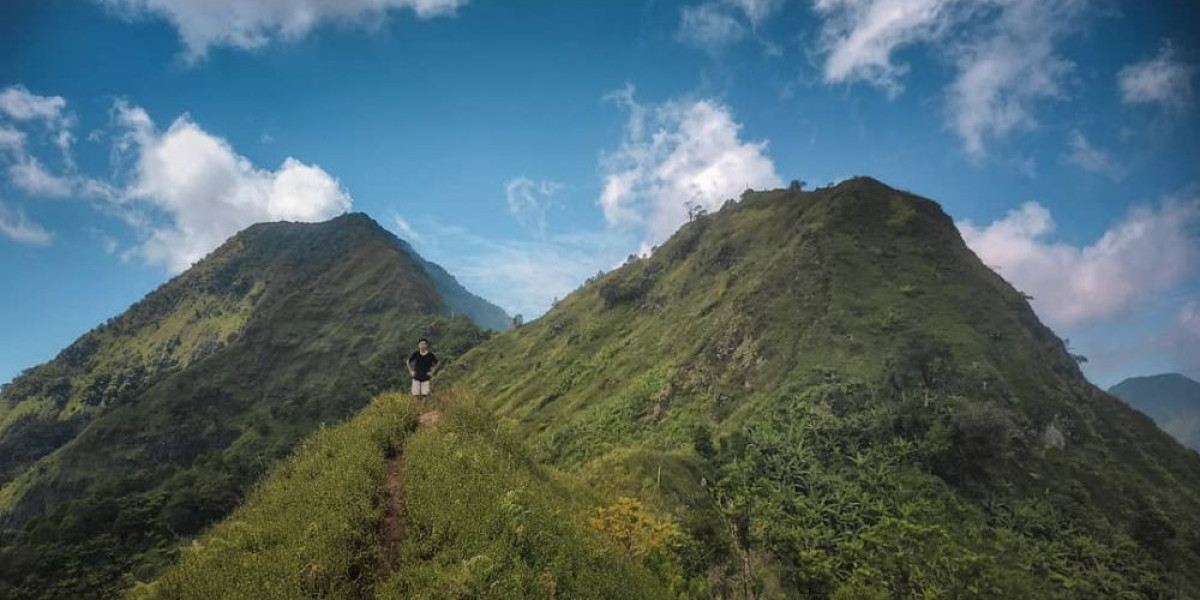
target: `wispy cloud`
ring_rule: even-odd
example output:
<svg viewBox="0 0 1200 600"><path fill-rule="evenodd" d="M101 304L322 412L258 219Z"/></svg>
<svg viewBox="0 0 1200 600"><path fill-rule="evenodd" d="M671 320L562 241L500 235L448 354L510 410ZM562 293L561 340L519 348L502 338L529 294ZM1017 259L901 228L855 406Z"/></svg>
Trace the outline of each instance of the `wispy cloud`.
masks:
<svg viewBox="0 0 1200 600"><path fill-rule="evenodd" d="M1076 130L1072 132L1068 142L1068 151L1064 158L1066 162L1088 172L1099 174L1116 181L1123 179L1127 173L1127 169L1108 153L1092 144L1081 131Z"/></svg>
<svg viewBox="0 0 1200 600"><path fill-rule="evenodd" d="M72 154L74 115L68 111L66 100L59 96L45 96L34 93L22 85L14 85L0 90L0 164L6 164L9 181L24 192L38 196L63 197L71 195L84 181L76 173ZM54 173L33 153L39 141L57 149L63 173Z"/></svg>
<svg viewBox="0 0 1200 600"><path fill-rule="evenodd" d="M524 228L534 235L540 237L544 236L546 231L546 213L554 205L554 196L565 187L562 183L548 180L535 181L527 177L522 176L510 180L505 183L505 195L510 212Z"/></svg>
<svg viewBox="0 0 1200 600"><path fill-rule="evenodd" d="M980 2L965 0L814 0L814 10L823 18L819 48L824 57L823 78L828 84L861 81L881 88L892 97L904 90L902 80L911 66L894 58L899 50L924 44L955 68L956 76L946 91L946 123L958 135L968 156L978 161L988 155L988 144L1017 132L1036 128L1035 106L1038 101L1066 97L1064 83L1075 65L1061 54L1058 47L1067 34L1076 31L1092 0L987 0Z"/></svg>
<svg viewBox="0 0 1200 600"><path fill-rule="evenodd" d="M1118 75L1118 82L1122 101L1128 104L1156 104L1175 110L1181 110L1190 106L1192 102L1192 80L1196 72L1196 67L1182 60L1171 43L1163 41L1155 57L1122 68Z"/></svg>
<svg viewBox="0 0 1200 600"><path fill-rule="evenodd" d="M14 242L33 245L49 245L52 240L52 234L41 226L31 221L21 209L8 206L5 202L0 201L0 234Z"/></svg>
<svg viewBox="0 0 1200 600"><path fill-rule="evenodd" d="M764 46L769 54L779 54L778 46L758 36L758 30L768 19L778 13L783 6L785 0L711 0L697 4L684 6L680 10L680 21L675 37L679 42L715 53L750 36L757 38Z"/></svg>
<svg viewBox="0 0 1200 600"><path fill-rule="evenodd" d="M205 57L211 47L226 46L244 49L259 48L280 40L293 41L302 38L322 23L337 22L370 27L378 25L390 11L407 9L421 19L452 15L468 0L313 0L261 1L229 0L97 0L118 14L130 18L146 16L160 17L170 22L178 32L186 49L184 57L188 62L195 62Z"/></svg>

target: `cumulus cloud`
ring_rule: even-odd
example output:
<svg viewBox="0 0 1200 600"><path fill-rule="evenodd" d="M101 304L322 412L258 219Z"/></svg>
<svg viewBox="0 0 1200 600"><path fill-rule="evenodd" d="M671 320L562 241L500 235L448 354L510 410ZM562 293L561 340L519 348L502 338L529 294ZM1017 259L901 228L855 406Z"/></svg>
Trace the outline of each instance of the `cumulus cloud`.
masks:
<svg viewBox="0 0 1200 600"><path fill-rule="evenodd" d="M734 120L730 109L715 99L675 100L652 106L641 105L635 100L633 86L629 86L606 97L628 110L629 117L621 147L603 158L604 186L599 201L608 224L614 226L644 229L646 242L656 243L666 238L688 219L685 203L691 202L714 211L727 199L738 198L745 189L781 187L783 183L766 151L768 143L741 140L741 124Z"/></svg>
<svg viewBox="0 0 1200 600"><path fill-rule="evenodd" d="M553 196L563 188L563 184L549 180L535 181L529 178L522 176L510 180L505 183L505 194L509 209L521 225L535 235L539 237L545 235L546 225L546 213L553 204Z"/></svg>
<svg viewBox="0 0 1200 600"><path fill-rule="evenodd" d="M1157 104L1173 109L1182 109L1190 106L1192 99L1192 80L1196 71L1196 67L1180 59L1170 42L1163 42L1156 56L1150 59L1122 68L1118 75L1118 82L1122 101L1128 104Z"/></svg>
<svg viewBox="0 0 1200 600"><path fill-rule="evenodd" d="M23 211L18 208L9 207L5 202L0 201L0 234L17 243L36 245L50 245L52 238L51 233L29 219Z"/></svg>
<svg viewBox="0 0 1200 600"><path fill-rule="evenodd" d="M243 49L259 48L277 40L298 40L323 22L338 22L371 26L380 23L390 10L410 9L418 18L427 19L454 14L468 0L119 0L97 0L118 13L131 17L146 15L164 18L175 27L185 46L185 59L192 62L203 58L212 46L230 46Z"/></svg>
<svg viewBox="0 0 1200 600"><path fill-rule="evenodd" d="M968 221L959 222L958 227L968 245L981 259L1018 288L1034 296L1033 305L1052 326L1071 326L1118 314L1200 273L1200 241L1196 238L1200 224L1200 199L1184 200L1169 198L1156 208L1136 207L1091 245L1078 246L1046 240L1056 227L1050 211L1036 202L1027 202L1001 219L985 226L978 226Z"/></svg>
<svg viewBox="0 0 1200 600"><path fill-rule="evenodd" d="M288 156L275 171L258 167L239 154L223 139L208 133L186 115L177 118L165 131L159 131L143 109L118 101L114 118L121 133L116 150L132 159L129 180L116 190L123 215L144 237L138 251L148 262L165 266L170 272L181 272L245 226L261 221L322 221L348 210L352 200L336 179L318 167Z"/></svg>
<svg viewBox="0 0 1200 600"><path fill-rule="evenodd" d="M1093 145L1080 131L1076 130L1071 135L1068 142L1068 152L1064 158L1067 162L1085 171L1103 175L1114 180L1122 180L1126 174L1126 168L1115 160L1109 153Z"/></svg>
<svg viewBox="0 0 1200 600"><path fill-rule="evenodd" d="M823 19L818 50L825 56L823 78L828 83L861 81L880 87L893 96L903 90L901 80L910 65L895 60L895 54L906 47L925 44L956 69L956 77L946 91L946 123L961 139L967 154L975 160L987 155L987 141L1037 127L1033 109L1039 100L1065 97L1064 82L1075 66L1060 54L1057 48L1063 37L1074 29L1092 0L814 0L814 9Z"/></svg>

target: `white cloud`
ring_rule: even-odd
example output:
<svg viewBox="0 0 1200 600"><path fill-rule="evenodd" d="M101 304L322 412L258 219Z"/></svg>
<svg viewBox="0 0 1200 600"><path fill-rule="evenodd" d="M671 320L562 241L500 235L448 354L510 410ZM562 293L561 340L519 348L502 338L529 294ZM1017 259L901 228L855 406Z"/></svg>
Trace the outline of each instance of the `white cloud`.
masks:
<svg viewBox="0 0 1200 600"><path fill-rule="evenodd" d="M899 77L908 71L908 65L892 63L892 54L899 49L914 43L938 39L955 20L952 10L960 0L814 0L814 10L825 19L820 32L820 49L827 56L823 72L824 81L831 83L860 80L882 87L894 95L900 91Z"/></svg>
<svg viewBox="0 0 1200 600"><path fill-rule="evenodd" d="M911 67L895 61L895 53L909 46L928 45L955 68L957 75L947 90L946 123L958 134L968 155L976 160L987 155L986 142L1038 126L1033 111L1038 100L1064 97L1064 81L1075 65L1058 54L1057 45L1076 25L1093 0L815 0L813 7L823 19L818 49L825 55L823 78L828 83L863 81L882 88L892 97L902 90L901 80Z"/></svg>
<svg viewBox="0 0 1200 600"><path fill-rule="evenodd" d="M675 38L683 43L705 49L715 50L741 40L746 32L740 21L717 2L710 2L694 6L686 6L681 9L680 25Z"/></svg>
<svg viewBox="0 0 1200 600"><path fill-rule="evenodd" d="M289 157L275 170L259 168L238 153L224 140L205 131L186 115L177 118L166 131L158 131L144 110L118 102L114 117L123 134L117 141L118 153L133 155L129 182L116 191L125 217L144 237L138 252L149 262L162 265L172 272L181 272L245 226L262 221L323 221L351 208L350 196L335 179L319 167Z"/></svg>
<svg viewBox="0 0 1200 600"><path fill-rule="evenodd" d="M73 182L71 178L56 176L47 171L39 160L35 157L27 155L9 166L9 173L12 183L23 190L33 195L62 197L70 195L73 189Z"/></svg>
<svg viewBox="0 0 1200 600"><path fill-rule="evenodd" d="M39 225L29 220L25 213L18 208L11 208L4 202L0 200L0 234L18 243L37 245L50 245L53 236Z"/></svg>
<svg viewBox="0 0 1200 600"><path fill-rule="evenodd" d="M70 148L74 140L72 130L75 117L66 110L67 103L62 97L36 95L21 85L14 85L0 90L0 117L10 123L0 122L0 162L8 163L8 175L11 183L29 194L45 196L66 196L72 193L78 180ZM65 173L59 176L47 169L42 160L34 156L31 149L31 142L44 137L48 143L58 148Z"/></svg>
<svg viewBox="0 0 1200 600"><path fill-rule="evenodd" d="M13 85L0 92L0 111L9 117L19 121L43 121L51 123L56 123L68 120L69 116L65 113L66 103L64 98L57 96L42 96L34 94L22 85Z"/></svg>
<svg viewBox="0 0 1200 600"><path fill-rule="evenodd" d="M746 188L779 188L783 184L766 152L767 142L744 142L740 137L741 126L728 108L715 99L673 100L654 106L644 106L634 101L632 85L607 96L630 112L622 147L603 158L604 188L599 200L608 223L613 226L644 229L644 241L654 244L663 240L687 220L685 202L693 202L714 211L727 199L738 198Z"/></svg>
<svg viewBox="0 0 1200 600"><path fill-rule="evenodd" d="M1067 162L1086 171L1103 175L1114 180L1122 180L1126 174L1126 168L1111 157L1108 153L1092 144L1079 130L1072 132L1069 141L1069 150L1065 158Z"/></svg>
<svg viewBox="0 0 1200 600"><path fill-rule="evenodd" d="M523 176L505 182L505 194L510 211L521 225L535 235L540 237L545 234L546 224L546 213L553 204L553 196L564 188L563 184L549 180L535 181Z"/></svg>
<svg viewBox="0 0 1200 600"><path fill-rule="evenodd" d="M1033 305L1052 326L1070 326L1116 315L1200 273L1200 245L1196 233L1200 223L1200 199L1167 199L1157 210L1143 207L1133 209L1125 218L1107 231L1093 244L1082 247L1047 241L1055 226L1051 213L1037 202L1027 202L1004 218L986 226L976 226L968 220L957 224L966 242L985 264L991 266L1016 287L1034 296Z"/></svg>
<svg viewBox="0 0 1200 600"><path fill-rule="evenodd" d="M1196 67L1179 59L1175 50L1169 42L1164 42L1154 58L1122 68L1118 75L1118 82L1123 102L1130 104L1147 104L1156 103L1172 109L1182 109L1190 106L1192 99L1192 79L1196 71Z"/></svg>
<svg viewBox="0 0 1200 600"><path fill-rule="evenodd" d="M130 16L152 15L167 19L178 32L186 48L185 59L192 62L203 58L212 46L229 46L245 49L259 48L277 40L299 40L324 21L371 26L379 24L390 10L409 9L420 19L452 15L468 0L97 0L119 13Z"/></svg>
<svg viewBox="0 0 1200 600"><path fill-rule="evenodd" d="M958 133L969 156L977 159L986 155L985 141L989 138L1002 138L1016 131L1033 129L1038 125L1034 115L1034 104L1040 100L1064 97L1063 84L1065 78L1074 68L1074 63L1059 56L1056 47L1061 38L1069 31L1087 4L1089 0L1002 0L998 18L990 24L986 34L951 49L959 74L948 91L948 114L951 127Z"/></svg>

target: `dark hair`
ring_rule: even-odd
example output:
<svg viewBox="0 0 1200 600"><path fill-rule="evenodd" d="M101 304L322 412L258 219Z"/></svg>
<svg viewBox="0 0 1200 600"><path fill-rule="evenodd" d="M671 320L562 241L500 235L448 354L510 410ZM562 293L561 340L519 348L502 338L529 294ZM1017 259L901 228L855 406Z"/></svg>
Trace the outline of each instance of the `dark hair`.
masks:
<svg viewBox="0 0 1200 600"><path fill-rule="evenodd" d="M420 342L424 342L427 344L429 344L430 343L428 339L426 338L420 338L418 341L418 345Z"/></svg>

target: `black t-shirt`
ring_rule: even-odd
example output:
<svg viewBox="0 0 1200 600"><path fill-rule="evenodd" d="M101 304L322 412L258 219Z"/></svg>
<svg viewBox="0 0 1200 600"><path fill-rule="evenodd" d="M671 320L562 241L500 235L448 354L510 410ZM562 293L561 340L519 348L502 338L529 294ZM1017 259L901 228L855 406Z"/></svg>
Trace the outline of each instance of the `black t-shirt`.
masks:
<svg viewBox="0 0 1200 600"><path fill-rule="evenodd" d="M414 351L407 361L415 372L414 379L418 381L428 381L430 378L430 371L438 361L437 357L430 351L423 355L418 351Z"/></svg>

